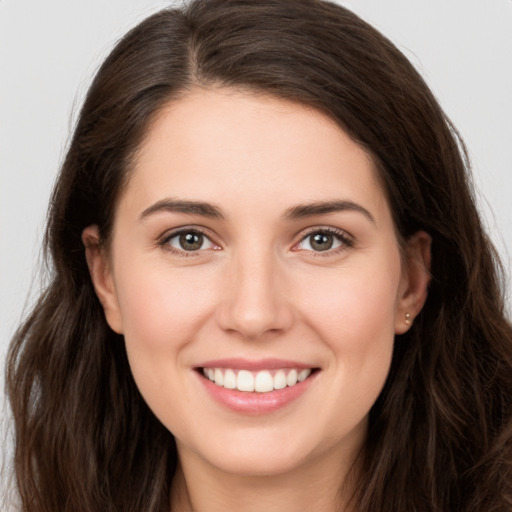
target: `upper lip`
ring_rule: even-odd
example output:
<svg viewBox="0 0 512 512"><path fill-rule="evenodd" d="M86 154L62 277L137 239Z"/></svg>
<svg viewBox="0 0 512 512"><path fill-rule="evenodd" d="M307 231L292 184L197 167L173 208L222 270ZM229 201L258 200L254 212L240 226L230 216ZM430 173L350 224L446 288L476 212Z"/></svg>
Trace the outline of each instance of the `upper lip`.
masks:
<svg viewBox="0 0 512 512"><path fill-rule="evenodd" d="M241 358L226 358L206 361L196 366L199 368L224 368L253 371L279 369L291 368L300 369L308 369L316 367L313 365L290 360L271 358L252 360Z"/></svg>

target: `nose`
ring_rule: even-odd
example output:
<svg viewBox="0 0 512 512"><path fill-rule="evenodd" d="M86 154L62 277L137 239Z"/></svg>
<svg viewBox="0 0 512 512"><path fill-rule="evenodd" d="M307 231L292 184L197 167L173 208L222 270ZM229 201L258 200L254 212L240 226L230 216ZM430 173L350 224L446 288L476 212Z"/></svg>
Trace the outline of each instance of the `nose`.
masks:
<svg viewBox="0 0 512 512"><path fill-rule="evenodd" d="M258 254L241 254L232 261L224 283L223 300L218 310L218 324L225 331L238 334L245 339L255 340L261 338L270 333L281 333L286 331L291 327L293 320L293 309L286 292L286 280L283 274L282 262L278 262L269 255L262 252Z"/></svg>

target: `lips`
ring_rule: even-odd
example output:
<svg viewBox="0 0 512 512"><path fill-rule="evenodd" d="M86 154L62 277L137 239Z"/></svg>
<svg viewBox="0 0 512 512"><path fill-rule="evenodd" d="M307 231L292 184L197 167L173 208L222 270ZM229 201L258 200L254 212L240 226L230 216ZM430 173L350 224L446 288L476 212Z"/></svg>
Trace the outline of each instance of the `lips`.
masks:
<svg viewBox="0 0 512 512"><path fill-rule="evenodd" d="M206 362L195 369L200 381L215 401L234 411L249 414L260 414L272 412L289 404L302 396L319 373L319 368L291 361L273 360L248 361L239 359L231 359Z"/></svg>

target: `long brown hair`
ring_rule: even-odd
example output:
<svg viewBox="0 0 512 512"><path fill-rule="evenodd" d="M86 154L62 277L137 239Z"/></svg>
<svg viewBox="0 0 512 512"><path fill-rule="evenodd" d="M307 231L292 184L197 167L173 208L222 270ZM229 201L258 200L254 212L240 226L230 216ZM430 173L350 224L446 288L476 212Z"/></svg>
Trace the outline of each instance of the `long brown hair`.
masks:
<svg viewBox="0 0 512 512"><path fill-rule="evenodd" d="M259 92L312 106L331 117L373 156L388 197L399 237L404 240L422 228L432 236L432 282L426 304L409 333L397 337L391 370L385 388L371 411L367 445L361 456L363 470L354 499L360 512L410 512L414 511L503 512L512 510L512 328L505 318L498 259L476 213L463 143L417 72L391 42L347 9L322 0L197 0L182 9L165 9L141 23L121 40L99 70L88 93L51 200L45 246L52 268L51 282L11 343L6 380L16 428L14 463L19 494L24 512L168 511L170 487L177 459L173 437L156 419L139 394L129 368L122 337L109 329L91 283L80 234L87 225L98 224L103 241L108 242L118 196L131 170L132 159L152 119L162 106L194 86L225 86Z"/></svg>

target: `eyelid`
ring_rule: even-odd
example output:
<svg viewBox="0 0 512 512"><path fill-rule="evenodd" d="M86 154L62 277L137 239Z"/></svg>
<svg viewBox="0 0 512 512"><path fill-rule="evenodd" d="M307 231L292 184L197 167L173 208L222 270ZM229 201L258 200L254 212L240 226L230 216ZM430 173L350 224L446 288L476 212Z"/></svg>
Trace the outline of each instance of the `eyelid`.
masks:
<svg viewBox="0 0 512 512"><path fill-rule="evenodd" d="M315 257L328 256L342 252L347 249L351 248L355 245L355 241L354 237L344 230L330 226L322 226L320 225L311 227L301 233L298 241L293 244L292 251L303 251L309 253L309 256ZM340 246L333 249L328 249L324 251L318 251L296 248L301 243L308 237L317 233L321 233L333 235L335 237L341 242Z"/></svg>
<svg viewBox="0 0 512 512"><path fill-rule="evenodd" d="M188 225L184 226L181 226L167 231L157 239L157 245L170 252L185 257L198 256L208 250L220 250L221 248L219 244L214 239L209 230L200 226L194 225ZM187 251L176 248L169 244L170 240L182 234L193 232L198 233L205 237L213 246L213 247L205 249L200 249L193 251Z"/></svg>
<svg viewBox="0 0 512 512"><path fill-rule="evenodd" d="M157 240L157 245L170 252L185 257L198 256L208 250L220 250L221 246L216 242L209 229L195 225L186 225L171 229L162 234ZM293 251L303 251L314 257L331 255L336 254L354 246L355 242L354 237L344 230L331 226L325 226L320 225L310 227L300 233L298 240L294 243L291 249ZM182 234L191 232L197 232L206 238L214 247L192 251L186 251L173 247L168 243L171 239ZM324 251L317 251L297 248L307 237L317 233L326 233L334 236L341 242L340 246L333 249L328 249Z"/></svg>

